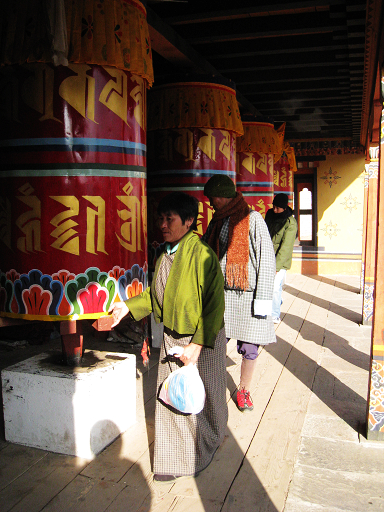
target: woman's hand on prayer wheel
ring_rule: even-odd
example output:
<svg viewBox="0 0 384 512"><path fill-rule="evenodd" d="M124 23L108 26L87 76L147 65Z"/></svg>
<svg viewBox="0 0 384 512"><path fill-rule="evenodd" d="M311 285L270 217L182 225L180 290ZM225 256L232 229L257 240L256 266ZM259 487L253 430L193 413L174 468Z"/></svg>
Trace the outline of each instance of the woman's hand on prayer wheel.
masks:
<svg viewBox="0 0 384 512"><path fill-rule="evenodd" d="M111 327L112 328L114 327L129 313L129 309L125 302L116 302L109 308L108 313L111 313L113 318L113 323Z"/></svg>

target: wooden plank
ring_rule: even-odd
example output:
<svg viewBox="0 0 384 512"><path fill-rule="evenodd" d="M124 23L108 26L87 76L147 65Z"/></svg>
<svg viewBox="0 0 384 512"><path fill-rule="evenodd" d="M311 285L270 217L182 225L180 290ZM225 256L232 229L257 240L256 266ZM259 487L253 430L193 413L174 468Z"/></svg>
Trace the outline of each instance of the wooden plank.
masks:
<svg viewBox="0 0 384 512"><path fill-rule="evenodd" d="M287 303L289 307L295 299L302 288L307 281L308 277L303 275L291 274L287 273L285 283L283 286L283 305L282 309L288 310L290 308L285 306Z"/></svg>
<svg viewBox="0 0 384 512"><path fill-rule="evenodd" d="M306 282L288 312L290 325L283 323L279 325L278 332L283 336L277 344L269 346L264 350L277 358L284 367L274 389L266 409L248 449L245 460L228 494L223 510L231 510L235 502L237 510L283 510L285 500L296 454L299 445L305 414L311 393L311 389L317 366L317 359L321 351L324 327L317 330L312 336L313 343L308 344L308 340L304 340L299 331L303 317L317 315L320 321L326 319L326 311L322 317L318 306L311 305L304 295L309 286L318 288L319 284ZM280 352L283 347L290 354L284 363ZM250 482L255 488L255 493L248 493ZM299 311L303 316L291 319ZM296 338L292 344L293 333L296 329ZM316 288L311 293L316 294ZM311 308L316 310L313 314Z"/></svg>
<svg viewBox="0 0 384 512"><path fill-rule="evenodd" d="M178 496L172 505L172 512L221 512L222 502L212 500L208 500L197 498L182 497Z"/></svg>
<svg viewBox="0 0 384 512"><path fill-rule="evenodd" d="M174 484L157 484L153 482L153 475L151 469L151 455L150 451L146 451L137 463L129 471L121 481L127 484L125 488L119 493L108 508L108 512L126 512L128 508L130 512L138 512L143 510L154 511L162 511L183 512L187 510L192 510L198 512L209 511L220 512L221 502L210 500L201 500L199 496L190 498L191 497L180 496L169 492L172 488ZM195 479L192 477L183 480L191 485Z"/></svg>
<svg viewBox="0 0 384 512"><path fill-rule="evenodd" d="M0 467L0 491L6 487L18 477L23 474L47 456L48 452L41 450L20 445L6 443L6 446L1 450Z"/></svg>
<svg viewBox="0 0 384 512"><path fill-rule="evenodd" d="M229 374L230 390L234 390L229 404L229 412L228 433L209 467L195 479L188 481L182 480L175 483L170 492L174 494L185 496L199 496L203 498L218 501L223 500L242 462L251 442L258 424L262 417L281 373L291 348L289 343L282 344L276 343L263 349L259 356L252 381L251 392L255 406L251 414L244 414L238 411L235 402L235 393L240 374L241 355L237 354L236 345L236 340L230 340L227 347L227 353L232 363L227 369ZM297 323L297 331L288 326L284 327L293 343L296 338L303 319L300 319ZM305 301L300 301L299 308L309 308L309 304ZM279 353L279 357L274 357L273 346ZM303 287L308 283L306 278L300 283ZM216 477L220 471L220 482Z"/></svg>
<svg viewBox="0 0 384 512"><path fill-rule="evenodd" d="M199 496L208 500L219 501L223 500L242 462L251 442L258 424L263 416L271 395L283 369L283 364L265 350L263 350L258 358L252 382L251 393L254 400L254 410L250 413L243 413L239 411L233 398L229 403L229 418L227 435L216 453L210 466L192 481L181 481L176 483L170 492L174 494L186 496ZM234 378L239 379L240 366L238 364ZM220 473L220 479L216 478Z"/></svg>
<svg viewBox="0 0 384 512"><path fill-rule="evenodd" d="M264 414L271 396L283 370L286 361L292 348L290 343L279 341L275 344L269 345L263 349L258 357L250 391L254 401L254 410L250 413L241 413L236 407L234 393L229 403L229 412L228 433L209 467L192 482L181 481L176 483L170 493L186 496L198 496L216 501L223 500L238 470L251 443L257 426ZM235 340L230 340L227 346L230 358L234 363L227 369L232 382L238 383L240 374L241 356L237 353ZM303 320L299 317L294 323L294 328L281 324L282 332L294 343ZM307 301L300 300L296 306L292 306L294 301L287 301L290 305L290 309L295 313L298 308L300 312L308 309L310 305ZM309 286L306 278L299 281L301 287ZM236 390L237 386L232 385L230 389ZM220 471L220 482L216 477Z"/></svg>
<svg viewBox="0 0 384 512"><path fill-rule="evenodd" d="M329 326L347 325L348 335L355 335L357 326L343 316L343 309L357 310L361 297L350 299L352 291L342 282L337 285L334 279L287 274L287 288L283 291L282 322L276 328L278 342L261 350L250 389L255 406L253 413L240 413L235 405L234 396L239 379L241 358L236 349L236 340L231 340L227 346L229 421L227 435L209 467L198 477L163 486L154 485L151 467L154 430L154 413L158 354L151 354L151 368L149 374L142 368L138 357L137 406L138 422L86 466L77 467L77 458L53 454L32 448L0 442L0 482L3 486L0 496L0 511L88 512L139 512L145 511L168 512L183 512L187 510L210 512L280 511L283 507L302 431L302 426L312 389L323 402L323 408L341 416L335 405L331 385L345 386L351 377L345 373L353 362L346 359L339 364L344 373L336 373L335 363L344 355L338 352L332 357L337 343ZM65 468L55 462L66 457L70 461ZM322 347L326 327L329 339L328 348ZM324 349L330 357L323 358ZM314 386L312 377L317 375Z"/></svg>
<svg viewBox="0 0 384 512"><path fill-rule="evenodd" d="M281 501L279 489L286 485L287 475L291 475L291 464L286 464L277 468L277 472L275 467L271 468L273 475L270 480L275 483L267 487L262 481L259 475L251 465L248 459L246 458L242 467L243 492L232 492L231 488L220 512L277 512L283 510L284 505ZM264 460L263 463L266 467L270 461Z"/></svg>
<svg viewBox="0 0 384 512"><path fill-rule="evenodd" d="M124 478L117 482L101 476L100 478L90 478L81 473L64 489L54 498L44 510L44 512L103 512L107 510L114 510L114 503L116 499L127 487L128 478ZM134 503L138 494L134 492L129 496L125 495L123 511L136 511ZM143 476L140 481L140 485L139 489L145 498L149 493L149 486L146 482L146 480ZM128 460L127 465L130 469L128 474L131 475L140 470L140 464L131 465Z"/></svg>
<svg viewBox="0 0 384 512"><path fill-rule="evenodd" d="M125 512L129 503L129 511L150 510L155 509L164 510L168 510L167 506L171 506L174 501L174 497L168 495L168 491L173 484L157 485L153 483L153 475L151 470L152 446L150 450L146 450L135 465L125 474L121 481L126 485L123 490L114 500L108 509L108 512ZM145 502L146 506L142 506Z"/></svg>
<svg viewBox="0 0 384 512"><path fill-rule="evenodd" d="M75 457L50 453L47 453L46 457L41 459L27 471L22 474L4 489L0 493L0 501L2 504L2 512L10 510L17 512L37 512L43 509L46 504L59 492L68 485L88 462L88 460Z"/></svg>
<svg viewBox="0 0 384 512"><path fill-rule="evenodd" d="M140 409L137 423L132 426L93 460L84 470L81 474L90 478L105 479L116 482L120 481L125 473L138 461L143 454L154 441L154 413L156 397L153 397L150 401L145 404L145 409Z"/></svg>
<svg viewBox="0 0 384 512"><path fill-rule="evenodd" d="M113 482L106 480L92 480L93 485L89 487L88 491L77 502L71 509L64 508L65 512L105 512L119 493L125 488L125 484Z"/></svg>
<svg viewBox="0 0 384 512"><path fill-rule="evenodd" d="M307 314L313 298L313 294L308 294L305 289L300 290L296 297L294 301L286 312L284 316L284 323L294 328L298 333L301 328ZM284 308L284 302L283 305Z"/></svg>
<svg viewBox="0 0 384 512"><path fill-rule="evenodd" d="M108 509L108 512L170 512L175 510L174 507L181 498L176 497L165 492L154 492L148 493L138 509L136 506L136 498L135 494L131 492L124 496L121 503L120 502L118 508L114 501Z"/></svg>
<svg viewBox="0 0 384 512"><path fill-rule="evenodd" d="M79 505L84 499L84 498L90 491L97 481L80 475L78 475L75 479L53 498L44 508L44 512L64 512L77 511Z"/></svg>

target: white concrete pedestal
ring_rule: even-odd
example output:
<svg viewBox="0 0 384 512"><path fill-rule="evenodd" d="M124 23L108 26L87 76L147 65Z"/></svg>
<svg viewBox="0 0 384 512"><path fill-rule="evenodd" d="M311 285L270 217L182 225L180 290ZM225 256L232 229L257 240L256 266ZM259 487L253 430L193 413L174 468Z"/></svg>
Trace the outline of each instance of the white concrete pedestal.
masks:
<svg viewBox="0 0 384 512"><path fill-rule="evenodd" d="M136 355L85 350L81 368L72 368L61 364L61 353L44 353L4 369L1 373L3 394L5 435L7 441L60 453L74 455L91 459L136 421Z"/></svg>

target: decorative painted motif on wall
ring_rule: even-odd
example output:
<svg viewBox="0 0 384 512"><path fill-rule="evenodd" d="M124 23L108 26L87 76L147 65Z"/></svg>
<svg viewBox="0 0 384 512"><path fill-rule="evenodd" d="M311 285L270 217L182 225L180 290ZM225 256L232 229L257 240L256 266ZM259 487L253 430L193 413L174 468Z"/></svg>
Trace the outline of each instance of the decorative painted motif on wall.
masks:
<svg viewBox="0 0 384 512"><path fill-rule="evenodd" d="M352 213L353 210L358 210L357 205L361 204L361 203L357 201L357 197L352 197L352 196L351 192L348 197L344 197L344 201L341 203L344 207L344 209L349 211L349 213Z"/></svg>
<svg viewBox="0 0 384 512"><path fill-rule="evenodd" d="M358 154L364 154L364 149L361 145L357 146L350 140L341 140L337 141L334 140L330 141L292 142L296 156L310 156L335 155Z"/></svg>
<svg viewBox="0 0 384 512"><path fill-rule="evenodd" d="M324 183L324 184L328 184L330 187L331 189L332 185L337 185L337 180L341 178L340 176L337 176L337 172L336 171L332 171L332 168L330 168L329 171L326 172L324 176L322 176L319 178L325 180Z"/></svg>
<svg viewBox="0 0 384 512"><path fill-rule="evenodd" d="M329 237L331 240L333 236L337 236L337 233L341 231L342 230L337 227L337 224L332 224L332 223L331 219L328 224L325 224L325 227L321 228L322 231L324 231L325 236Z"/></svg>

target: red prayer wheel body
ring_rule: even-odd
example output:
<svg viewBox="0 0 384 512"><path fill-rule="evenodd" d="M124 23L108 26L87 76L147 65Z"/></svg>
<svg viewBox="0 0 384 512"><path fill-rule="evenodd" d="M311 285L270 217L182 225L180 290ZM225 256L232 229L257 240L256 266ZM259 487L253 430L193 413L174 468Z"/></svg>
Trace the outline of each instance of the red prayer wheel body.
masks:
<svg viewBox="0 0 384 512"><path fill-rule="evenodd" d="M50 64L37 63L20 66L9 66L1 70L3 124L8 129L0 141L2 152L0 201L6 220L3 235L0 292L0 315L39 320L61 320L97 318L105 313L114 300L122 300L146 287L147 271L146 194L146 85L143 79L127 71L105 66L78 64L54 67Z"/></svg>
<svg viewBox="0 0 384 512"><path fill-rule="evenodd" d="M212 77L206 82L199 76L199 82L177 82L152 89L149 94L148 137L148 229L149 264L152 269L163 244L162 234L156 225L157 207L163 197L173 191L179 191L195 196L199 203L199 211L197 233L201 236L205 231L214 213L204 192L204 187L209 178L217 174L227 175L236 183L236 134L242 127L234 89L225 83L211 83Z"/></svg>
<svg viewBox="0 0 384 512"><path fill-rule="evenodd" d="M150 149L150 155L148 159L148 206L149 230L149 244L152 244L152 253L163 241L162 236L154 221L157 216L157 207L161 199L170 192L177 191L187 193L195 197L199 202L199 211L197 233L201 236L205 231L213 215L213 211L208 199L204 194L204 186L211 176L218 174L228 175L235 183L236 171L235 137L231 132L215 129L192 128L188 129L152 131L148 135L148 145Z"/></svg>
<svg viewBox="0 0 384 512"><path fill-rule="evenodd" d="M238 191L242 192L244 198L251 208L257 211L264 217L268 209L272 207L273 195L273 179L274 165L273 154L269 154L257 152L237 152L237 174L236 179Z"/></svg>
<svg viewBox="0 0 384 512"><path fill-rule="evenodd" d="M283 155L274 165L274 196L278 193L283 193L287 194L288 198L288 204L293 210L293 195L294 189L293 170L290 165L287 157L284 153Z"/></svg>
<svg viewBox="0 0 384 512"><path fill-rule="evenodd" d="M274 155L281 153L281 140L279 135L274 128L273 121L269 118L257 117L250 115L246 115L242 118L244 130L244 134L237 138L237 190L241 192L250 207L258 212L264 217L268 209L272 207L273 191Z"/></svg>

